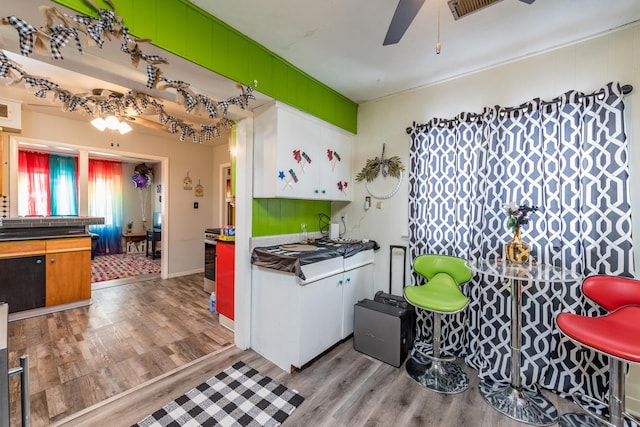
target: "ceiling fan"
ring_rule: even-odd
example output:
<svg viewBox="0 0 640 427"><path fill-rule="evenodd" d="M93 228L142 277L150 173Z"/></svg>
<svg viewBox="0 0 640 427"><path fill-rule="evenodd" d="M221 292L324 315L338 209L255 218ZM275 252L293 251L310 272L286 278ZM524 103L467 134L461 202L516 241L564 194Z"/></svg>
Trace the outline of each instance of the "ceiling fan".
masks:
<svg viewBox="0 0 640 427"><path fill-rule="evenodd" d="M425 2L425 0L399 0L383 43L384 46L398 43L406 31ZM456 20L468 14L503 0L448 0L447 2L453 15ZM519 0L525 3L531 4L536 0Z"/></svg>

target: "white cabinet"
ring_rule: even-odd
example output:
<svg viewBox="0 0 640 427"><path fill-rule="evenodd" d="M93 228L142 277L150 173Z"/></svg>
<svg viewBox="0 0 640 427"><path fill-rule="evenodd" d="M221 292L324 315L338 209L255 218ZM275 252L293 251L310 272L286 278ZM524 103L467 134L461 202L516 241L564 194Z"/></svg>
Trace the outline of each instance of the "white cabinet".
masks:
<svg viewBox="0 0 640 427"><path fill-rule="evenodd" d="M278 102L259 107L254 112L254 179L253 196L257 198L287 198L351 201L351 152L353 135L328 123Z"/></svg>
<svg viewBox="0 0 640 427"><path fill-rule="evenodd" d="M354 332L354 305L359 301L366 298L371 298L373 294L373 278L374 268L373 264L367 264L360 267L344 272L343 277L343 290L342 325L340 339L344 339Z"/></svg>
<svg viewBox="0 0 640 427"><path fill-rule="evenodd" d="M304 281L293 274L256 266L252 266L251 348L287 372L301 367L353 332L354 304L361 299L373 297L373 249L358 254L359 263L346 263L341 256L302 267L306 277ZM345 266L351 268L345 272Z"/></svg>
<svg viewBox="0 0 640 427"><path fill-rule="evenodd" d="M300 323L299 348L299 355L294 355L291 364L300 367L330 347L341 339L342 323L343 281L341 273L321 280L304 285L299 287L299 310L297 318Z"/></svg>

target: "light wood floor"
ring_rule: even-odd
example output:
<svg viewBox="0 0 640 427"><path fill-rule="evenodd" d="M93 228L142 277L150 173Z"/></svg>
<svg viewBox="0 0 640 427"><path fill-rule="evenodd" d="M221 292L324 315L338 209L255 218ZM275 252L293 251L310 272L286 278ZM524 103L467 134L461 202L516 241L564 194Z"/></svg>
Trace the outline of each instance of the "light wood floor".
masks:
<svg viewBox="0 0 640 427"><path fill-rule="evenodd" d="M525 425L502 415L487 405L478 392L478 380L473 370L464 367L471 379L470 388L463 393L455 395L442 395L424 389L407 376L403 367L395 368L353 350L352 340L348 339L303 369L292 374L287 373L251 350L243 351L235 347L205 357L180 370L103 403L55 425L76 427L101 425L116 426L129 426L240 360L284 385L296 390L305 397L305 402L285 421L284 426L301 427L365 426L512 427ZM545 395L555 404L560 413L579 410L575 405L545 390Z"/></svg>
<svg viewBox="0 0 640 427"><path fill-rule="evenodd" d="M240 360L279 382L300 392L306 399L285 423L286 426L420 426L502 427L525 426L491 409L478 393L478 380L474 371L464 367L471 379L470 388L460 395L441 395L424 389L408 377L403 367L395 368L355 351L351 338L338 345L301 371L289 374L251 350L242 351L231 345L232 333L219 326L216 316L208 312L208 299L202 289L202 274L166 280L156 279L114 287L104 287L95 291L93 306L10 323L9 334L10 366L17 366L19 356L27 352L30 356L32 425L97 426L129 426L160 407ZM544 392L561 413L579 410L575 405L549 392ZM12 402L19 402L17 378L11 378ZM20 425L19 409L12 407L12 425Z"/></svg>
<svg viewBox="0 0 640 427"><path fill-rule="evenodd" d="M233 333L219 325L217 315L210 312L208 295L203 291L203 274L196 274L165 280L154 278L135 283L102 282L93 287L92 306L68 310L9 323L8 333L9 367L19 366L19 357L28 353L30 369L31 425L35 427L48 425L223 348L233 344ZM14 375L10 380L11 408L11 425L20 425L19 390L19 377Z"/></svg>

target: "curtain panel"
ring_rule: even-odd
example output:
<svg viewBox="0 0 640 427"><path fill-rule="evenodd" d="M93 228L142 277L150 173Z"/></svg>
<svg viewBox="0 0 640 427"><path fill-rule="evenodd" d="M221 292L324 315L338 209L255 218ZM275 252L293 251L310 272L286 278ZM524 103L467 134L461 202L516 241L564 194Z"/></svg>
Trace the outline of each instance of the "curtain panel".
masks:
<svg viewBox="0 0 640 427"><path fill-rule="evenodd" d="M104 224L90 226L90 231L100 236L97 242L97 254L116 254L122 252L123 197L123 171L121 162L93 159L89 159L88 176L89 215L93 216L104 217Z"/></svg>
<svg viewBox="0 0 640 427"><path fill-rule="evenodd" d="M435 118L425 124L415 124L407 130L411 136L409 182L409 247L411 259L426 253L448 254L472 260L501 256L503 245L511 239L505 207L509 203L534 205L540 208L523 229L523 237L532 246L532 254L539 262L569 269L583 276L603 274L633 277L634 272L628 175L629 155L624 126L623 94L619 83L610 83L592 94L570 91L549 102L535 99L513 108L489 107L479 114L463 113L449 120ZM555 325L555 317L561 310L594 316L603 312L581 294L581 283L568 284L529 282L522 291L522 385L538 385L564 392L578 391L602 398L606 393L606 360L595 352L578 347L563 336ZM478 370L481 378L496 381L508 381L511 367L509 333L511 303L509 285L493 277L477 275L463 290L471 299L468 309L454 316L443 316L443 348L465 357L466 363ZM425 313L418 313L418 333L429 340L432 319ZM413 274L412 285L421 284L420 278Z"/></svg>

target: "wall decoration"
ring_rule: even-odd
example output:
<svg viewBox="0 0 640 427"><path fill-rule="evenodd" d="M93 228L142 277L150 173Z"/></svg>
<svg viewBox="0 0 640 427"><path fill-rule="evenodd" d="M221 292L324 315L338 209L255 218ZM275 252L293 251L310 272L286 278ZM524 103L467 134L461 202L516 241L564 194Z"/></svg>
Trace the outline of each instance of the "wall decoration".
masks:
<svg viewBox="0 0 640 427"><path fill-rule="evenodd" d="M346 194L346 190L348 186L348 182L346 181L338 181L337 186L340 191L345 194Z"/></svg>
<svg viewBox="0 0 640 427"><path fill-rule="evenodd" d="M146 231L146 212L149 188L151 184L153 175L152 168L144 163L142 163L135 166L134 170L134 174L130 177L135 186L139 190L138 193L141 209L143 227Z"/></svg>
<svg viewBox="0 0 640 427"><path fill-rule="evenodd" d="M186 190L191 190L192 188L192 184L193 182L189 175L189 171L187 171L187 175L186 176L183 180L183 189Z"/></svg>
<svg viewBox="0 0 640 427"><path fill-rule="evenodd" d="M194 193L196 197L203 197L204 195L204 188L201 184L199 179L199 183L195 186Z"/></svg>
<svg viewBox="0 0 640 427"><path fill-rule="evenodd" d="M311 158L305 153L307 152L302 152L299 150L293 150L293 156L296 161L300 166L299 174L300 173L304 173L306 164L310 164L311 162Z"/></svg>
<svg viewBox="0 0 640 427"><path fill-rule="evenodd" d="M144 54L138 44L151 41L136 38L131 35L110 0L104 0L112 10L101 9L91 2L87 1L97 14L96 18L83 15L69 16L52 7L40 7L46 19L46 25L36 27L15 16L0 18L0 25L11 25L18 31L21 54L27 57L35 51L45 55L50 51L53 60L63 60L61 50L70 39L74 39L76 49L83 54L81 35L86 45L102 47L105 40L122 39L120 51L130 56L132 65L135 69L141 60L146 62L147 88L163 90L171 88L177 92L177 102L185 107L186 113L205 111L211 119L219 118L218 123L194 125L166 113L163 106L158 100L143 93L130 90L125 94L92 95L71 93L54 82L25 72L19 65L0 52L0 77L12 80L10 84L23 83L39 98L52 97L52 101L61 101L63 111L73 112L77 110L96 117L108 114L120 116L130 107L140 114L149 107L157 114L159 122L172 133L180 132L180 142L190 135L194 143L201 143L221 135L220 126L231 127L232 123L227 117L229 105L236 105L243 109L247 108L250 99L255 99L252 86L240 87L242 93L223 101L215 101L207 96L193 92L188 82L165 78L159 64L168 64L167 60L157 55Z"/></svg>
<svg viewBox="0 0 640 427"><path fill-rule="evenodd" d="M292 180L286 177L284 171L279 171L278 176L279 179L285 183L285 184L283 187L283 191L288 187L290 187L292 189L293 189Z"/></svg>
<svg viewBox="0 0 640 427"><path fill-rule="evenodd" d="M327 156L329 160L332 165L332 170L334 170L337 163L341 161L341 159L338 153L337 152L330 149L328 149L327 152Z"/></svg>
<svg viewBox="0 0 640 427"><path fill-rule="evenodd" d="M395 156L385 159L385 145L384 143L381 156L373 159L368 159L363 169L357 174L356 179L357 182L365 181L365 186L369 194L376 199L386 199L390 198L399 190L405 168L401 161L399 156ZM381 185L383 188L373 193L368 185L379 177L386 178L389 176L397 180L396 186L390 189L385 185Z"/></svg>

